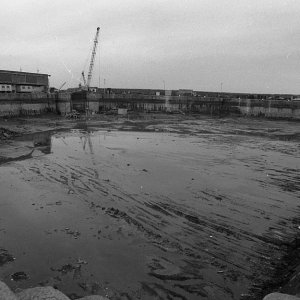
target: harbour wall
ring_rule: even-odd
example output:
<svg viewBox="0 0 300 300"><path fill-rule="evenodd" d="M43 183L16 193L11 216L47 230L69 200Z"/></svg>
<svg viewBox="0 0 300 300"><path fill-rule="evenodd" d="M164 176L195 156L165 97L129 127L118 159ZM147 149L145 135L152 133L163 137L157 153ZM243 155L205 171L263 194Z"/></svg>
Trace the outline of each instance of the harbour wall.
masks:
<svg viewBox="0 0 300 300"><path fill-rule="evenodd" d="M0 117L4 117L26 115L38 115L43 113L52 112L56 112L56 105L55 98L51 97L51 96L44 93L39 94L18 94L16 97L16 94L0 94Z"/></svg>
<svg viewBox="0 0 300 300"><path fill-rule="evenodd" d="M135 111L151 112L156 111L172 112L195 113L199 113L222 116L234 114L251 117L279 118L300 120L300 101L277 100L269 99L260 100L258 99L245 99L233 98L211 97L179 96L146 96L124 95L102 95L102 98L98 99L99 103L99 111L104 111L112 109L120 108L120 107Z"/></svg>
<svg viewBox="0 0 300 300"><path fill-rule="evenodd" d="M262 100L242 99L244 100L239 99L236 103L238 109L240 113L245 116L263 117L270 118L279 118L300 120L300 101L274 100Z"/></svg>
<svg viewBox="0 0 300 300"><path fill-rule="evenodd" d="M221 116L232 115L239 115L251 117L278 118L300 120L300 101L276 100L270 99L266 100L213 97L177 96L153 96L149 95L119 94L95 94L89 93L80 98L72 99L71 93L63 93L51 94L42 93L38 94L0 94L0 116L10 116L31 115L40 114L48 112L56 112L63 115L68 113L74 109L83 111L86 109L94 113L110 111L119 108L126 108L133 111L142 112L198 113Z"/></svg>

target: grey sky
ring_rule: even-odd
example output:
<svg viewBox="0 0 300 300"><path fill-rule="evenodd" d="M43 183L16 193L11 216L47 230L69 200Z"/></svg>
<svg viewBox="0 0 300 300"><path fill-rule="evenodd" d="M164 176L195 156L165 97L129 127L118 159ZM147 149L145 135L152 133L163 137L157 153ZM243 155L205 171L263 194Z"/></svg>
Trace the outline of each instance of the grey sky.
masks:
<svg viewBox="0 0 300 300"><path fill-rule="evenodd" d="M223 91L242 92L287 93L300 93L300 0L147 0L10 0L1 6L0 15L0 69L19 70L34 72L39 69L41 73L51 74L51 85L57 87L66 81L68 87L78 86L82 69L87 73L93 39L98 25L100 27L99 52L95 64L92 85L99 86L99 69L101 87L105 78L107 87L142 88L163 88L163 80L167 89L190 88L196 90L219 91L223 82Z"/></svg>

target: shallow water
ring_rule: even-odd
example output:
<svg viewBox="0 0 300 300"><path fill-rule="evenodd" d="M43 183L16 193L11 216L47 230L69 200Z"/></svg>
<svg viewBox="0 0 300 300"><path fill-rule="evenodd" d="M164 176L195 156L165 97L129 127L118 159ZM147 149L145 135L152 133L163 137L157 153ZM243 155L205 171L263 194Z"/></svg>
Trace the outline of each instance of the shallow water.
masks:
<svg viewBox="0 0 300 300"><path fill-rule="evenodd" d="M0 265L0 277L14 289L38 285L53 285L74 298L91 293L108 296L112 299L229 299L252 298L250 288L259 281L267 280L274 269L274 263L282 254L281 243L291 240L298 230L298 224L292 221L299 213L300 171L297 162L300 156L297 123L282 122L286 130L282 132L280 124L270 121L239 124L230 119L221 121L211 120L187 120L179 124L155 124L147 127L145 131L132 131L130 124L114 130L86 126L71 131L33 135L22 138L15 142L27 146L29 155L18 160L13 159L0 166L0 249L5 249L15 257L14 261ZM11 281L11 274L24 271L30 278L22 281Z"/></svg>

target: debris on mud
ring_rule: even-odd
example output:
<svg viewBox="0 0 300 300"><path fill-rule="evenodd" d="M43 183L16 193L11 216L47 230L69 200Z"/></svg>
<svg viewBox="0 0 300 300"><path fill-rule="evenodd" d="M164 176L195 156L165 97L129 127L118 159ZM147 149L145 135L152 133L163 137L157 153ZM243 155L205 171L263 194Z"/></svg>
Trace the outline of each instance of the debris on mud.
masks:
<svg viewBox="0 0 300 300"><path fill-rule="evenodd" d="M81 234L80 232L75 230L71 230L71 229L67 227L63 230L61 231L67 232L65 233L74 237L74 239L77 239Z"/></svg>
<svg viewBox="0 0 300 300"><path fill-rule="evenodd" d="M72 277L73 280L76 280L81 278L82 276L82 269L81 271L82 264L77 264L79 263L73 264L67 263L69 264L64 265L60 268L56 269L52 267L51 270L51 271L55 271L60 273L63 277L64 276L70 273Z"/></svg>
<svg viewBox="0 0 300 300"><path fill-rule="evenodd" d="M79 282L78 285L82 290L91 294L96 294L104 288L102 285L97 282L90 283L84 282Z"/></svg>
<svg viewBox="0 0 300 300"><path fill-rule="evenodd" d="M79 119L80 117L80 113L79 113L75 110L73 110L73 111L66 114L66 118L69 119Z"/></svg>
<svg viewBox="0 0 300 300"><path fill-rule="evenodd" d="M79 295L75 293L69 293L71 294L67 294L67 298L68 297L72 300L78 299L83 297L83 295Z"/></svg>
<svg viewBox="0 0 300 300"><path fill-rule="evenodd" d="M78 265L87 264L88 264L88 262L80 258L78 258L77 263Z"/></svg>
<svg viewBox="0 0 300 300"><path fill-rule="evenodd" d="M64 265L59 268L56 269L52 267L51 270L54 271L61 273L61 275L65 275L73 272L73 278L80 278L81 276L81 269L82 265L85 265L89 263L87 261L80 258L78 258L76 262L77 263L69 263Z"/></svg>
<svg viewBox="0 0 300 300"><path fill-rule="evenodd" d="M63 265L60 269L55 270L63 274L66 274L73 271L73 270L77 270L75 269L79 267L74 265L69 264L65 264L67 265Z"/></svg>
<svg viewBox="0 0 300 300"><path fill-rule="evenodd" d="M137 228L136 229L150 237L151 237L158 240L161 239L161 235L157 234L153 232L149 229L145 227L138 221L134 218L130 216L126 213L118 209L112 207L106 209L105 213L110 216L117 219L121 219L125 221L128 225L133 225Z"/></svg>
<svg viewBox="0 0 300 300"><path fill-rule="evenodd" d="M38 285L41 286L45 287L47 286L51 286L55 288L55 286L62 281L62 278L58 276L54 276L56 277L50 277L44 280L39 282Z"/></svg>
<svg viewBox="0 0 300 300"><path fill-rule="evenodd" d="M1 127L0 130L0 140L6 140L14 137L18 135L16 132L8 130L8 129Z"/></svg>
<svg viewBox="0 0 300 300"><path fill-rule="evenodd" d="M20 272L17 272L11 275L12 280L15 281L28 280L29 278L29 276L24 272L22 271L18 271Z"/></svg>
<svg viewBox="0 0 300 300"><path fill-rule="evenodd" d="M10 254L9 254L7 250L3 249L0 248L0 267L9 262L11 262L15 260L15 258Z"/></svg>

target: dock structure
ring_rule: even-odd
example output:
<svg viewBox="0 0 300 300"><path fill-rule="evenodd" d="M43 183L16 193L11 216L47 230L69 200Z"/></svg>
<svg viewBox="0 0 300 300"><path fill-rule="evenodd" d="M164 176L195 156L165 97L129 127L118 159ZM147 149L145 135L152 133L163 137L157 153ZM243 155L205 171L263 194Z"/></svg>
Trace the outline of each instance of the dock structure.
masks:
<svg viewBox="0 0 300 300"><path fill-rule="evenodd" d="M0 93L25 93L44 92L48 92L49 88L49 74L35 73L16 71L0 70Z"/></svg>

